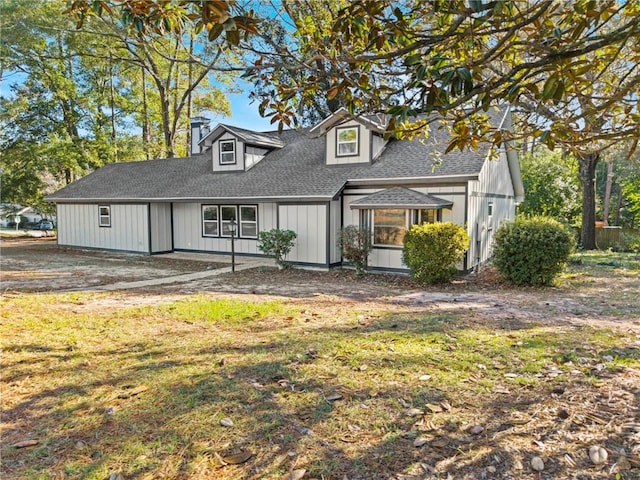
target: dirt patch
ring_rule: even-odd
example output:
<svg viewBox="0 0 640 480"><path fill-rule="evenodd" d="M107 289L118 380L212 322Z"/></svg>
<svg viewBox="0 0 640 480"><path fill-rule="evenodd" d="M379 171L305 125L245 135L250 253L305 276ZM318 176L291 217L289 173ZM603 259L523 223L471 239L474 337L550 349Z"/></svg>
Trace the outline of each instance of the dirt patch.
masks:
<svg viewBox="0 0 640 480"><path fill-rule="evenodd" d="M559 288L516 288L504 282L492 267L486 267L476 273L460 277L449 284L424 287L405 275L389 274L375 274L359 277L351 270L334 269L328 272L297 269L278 270L274 268L260 267L252 269L197 279L123 291L119 301L104 300L126 306L131 303L162 302L196 293L211 295L265 297L283 297L294 303L312 303L317 308L339 309L351 304L369 304L370 308L389 308L443 313L463 310L473 313L477 320L518 324L523 321L554 325L562 324L623 329L630 332L640 332L639 276L622 268L605 271L606 276L615 277L616 287L612 292L608 278L595 277L584 280L579 274L580 288L574 288L569 279ZM167 278L190 273L212 270L230 265L204 256L198 259L139 255L61 247L52 238L0 239L2 292L51 292L94 287L122 282Z"/></svg>
<svg viewBox="0 0 640 480"><path fill-rule="evenodd" d="M226 265L212 262L184 260L155 256L116 253L63 247L57 245L56 240L52 238L2 238L0 244L2 291L50 292L79 288L89 288L124 281L135 281L174 276L187 273L211 270Z"/></svg>

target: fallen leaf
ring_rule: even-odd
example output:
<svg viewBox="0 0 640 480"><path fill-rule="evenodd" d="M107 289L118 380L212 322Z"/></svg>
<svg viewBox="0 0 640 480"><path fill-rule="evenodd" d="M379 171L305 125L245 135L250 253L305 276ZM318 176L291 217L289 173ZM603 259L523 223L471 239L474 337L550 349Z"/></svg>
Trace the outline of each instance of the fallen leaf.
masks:
<svg viewBox="0 0 640 480"><path fill-rule="evenodd" d="M229 418L224 418L220 420L220 425L226 427L231 427L234 425L233 421Z"/></svg>
<svg viewBox="0 0 640 480"><path fill-rule="evenodd" d="M433 413L438 413L443 412L443 407L440 405L429 403L425 406Z"/></svg>
<svg viewBox="0 0 640 480"><path fill-rule="evenodd" d="M427 381L431 379L432 377L432 375L426 374L419 377L420 382L421 381Z"/></svg>
<svg viewBox="0 0 640 480"><path fill-rule="evenodd" d="M37 440L22 440L10 446L18 449L37 445L40 442Z"/></svg>
<svg viewBox="0 0 640 480"><path fill-rule="evenodd" d="M283 478L283 480L300 480L304 477L306 473L306 469L297 469L292 471Z"/></svg>
<svg viewBox="0 0 640 480"><path fill-rule="evenodd" d="M332 394L326 397L325 397L328 402L333 402L339 400L343 398L341 394L335 393L336 394Z"/></svg>
<svg viewBox="0 0 640 480"><path fill-rule="evenodd" d="M414 416L418 416L423 414L423 411L417 408L411 408L405 412L407 416L414 417Z"/></svg>
<svg viewBox="0 0 640 480"><path fill-rule="evenodd" d="M424 437L423 436L416 438L413 443L413 446L417 448L421 447L428 443L430 439L428 437Z"/></svg>
<svg viewBox="0 0 640 480"><path fill-rule="evenodd" d="M453 408L452 407L447 401L441 401L439 405L441 406L443 410L448 411L449 411Z"/></svg>
<svg viewBox="0 0 640 480"><path fill-rule="evenodd" d="M484 427L481 425L473 425L467 429L468 432L473 435L477 435L483 432L484 431Z"/></svg>
<svg viewBox="0 0 640 480"><path fill-rule="evenodd" d="M243 450L238 453L225 456L219 456L225 464L240 464L245 462L250 459L253 455L249 450Z"/></svg>
<svg viewBox="0 0 640 480"><path fill-rule="evenodd" d="M129 390L128 390L119 394L118 394L117 398L122 399L124 399L139 395L139 394L144 392L148 390L149 388L148 386L142 385Z"/></svg>
<svg viewBox="0 0 640 480"><path fill-rule="evenodd" d="M603 447L596 445L592 445L589 450L589 456L592 462L596 465L606 463L608 459L608 453Z"/></svg>
<svg viewBox="0 0 640 480"><path fill-rule="evenodd" d="M543 470L544 470L544 464L543 460L539 457L538 456L534 456L531 460L530 464L531 464L532 469L539 472Z"/></svg>

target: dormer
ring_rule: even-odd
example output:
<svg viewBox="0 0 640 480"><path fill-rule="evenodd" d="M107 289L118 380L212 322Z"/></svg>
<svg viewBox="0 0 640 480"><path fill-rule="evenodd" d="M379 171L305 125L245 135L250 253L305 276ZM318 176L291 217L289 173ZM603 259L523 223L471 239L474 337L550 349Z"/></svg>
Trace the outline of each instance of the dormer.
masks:
<svg viewBox="0 0 640 480"><path fill-rule="evenodd" d="M219 124L198 142L203 152L211 150L212 160L212 167L214 172L228 172L247 171L259 162L272 150L284 147L284 143L278 138L276 134L255 132L248 130L222 124Z"/></svg>
<svg viewBox="0 0 640 480"><path fill-rule="evenodd" d="M310 134L325 135L325 160L327 165L336 165L366 163L372 163L382 150L386 143L384 139L385 125L383 118L376 116L353 116L346 109L341 108L311 129Z"/></svg>

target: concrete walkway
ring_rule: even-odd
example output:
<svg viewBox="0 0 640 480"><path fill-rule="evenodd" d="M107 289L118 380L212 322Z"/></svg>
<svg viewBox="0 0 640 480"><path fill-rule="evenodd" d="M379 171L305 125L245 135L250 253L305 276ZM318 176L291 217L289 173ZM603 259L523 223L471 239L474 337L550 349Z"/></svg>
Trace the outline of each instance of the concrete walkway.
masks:
<svg viewBox="0 0 640 480"><path fill-rule="evenodd" d="M184 283L195 280L221 275L232 271L232 266L172 276L136 281L126 282L120 282L104 285L69 289L63 291L115 291L177 283ZM230 256L206 254L174 252L176 253L165 254L159 255L159 257L197 261L212 263L230 263ZM235 271L239 271L261 267L271 267L275 266L275 262L270 259L250 257L236 257Z"/></svg>

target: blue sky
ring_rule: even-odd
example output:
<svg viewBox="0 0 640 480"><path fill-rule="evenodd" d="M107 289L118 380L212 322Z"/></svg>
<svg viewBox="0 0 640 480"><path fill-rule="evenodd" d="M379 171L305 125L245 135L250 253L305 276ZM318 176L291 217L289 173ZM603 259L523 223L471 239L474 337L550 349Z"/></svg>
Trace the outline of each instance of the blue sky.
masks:
<svg viewBox="0 0 640 480"><path fill-rule="evenodd" d="M203 116L211 118L212 122L212 129L216 123L224 123L243 128L256 131L265 131L277 129L277 125L270 124L270 119L260 117L258 110L259 102L250 103L249 96L250 86L245 82L244 93L238 94L228 95L231 105L232 117L212 117L205 112Z"/></svg>

